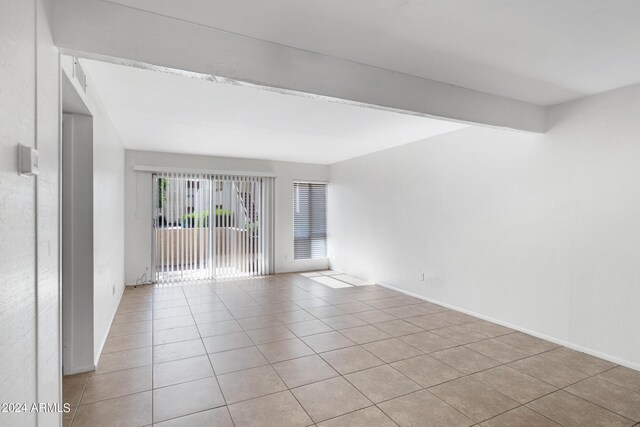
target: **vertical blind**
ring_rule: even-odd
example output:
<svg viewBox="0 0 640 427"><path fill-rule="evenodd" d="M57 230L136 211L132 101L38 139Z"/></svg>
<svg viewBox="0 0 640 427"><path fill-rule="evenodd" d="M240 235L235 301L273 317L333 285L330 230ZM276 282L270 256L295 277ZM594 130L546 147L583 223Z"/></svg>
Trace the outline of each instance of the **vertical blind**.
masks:
<svg viewBox="0 0 640 427"><path fill-rule="evenodd" d="M327 185L323 183L294 182L294 260L318 258L326 257L327 252L326 211L326 199Z"/></svg>
<svg viewBox="0 0 640 427"><path fill-rule="evenodd" d="M273 271L272 264L273 178L259 177L178 173L158 173L153 175L153 235L152 276L157 283L166 283L227 277L231 278L269 274Z"/></svg>

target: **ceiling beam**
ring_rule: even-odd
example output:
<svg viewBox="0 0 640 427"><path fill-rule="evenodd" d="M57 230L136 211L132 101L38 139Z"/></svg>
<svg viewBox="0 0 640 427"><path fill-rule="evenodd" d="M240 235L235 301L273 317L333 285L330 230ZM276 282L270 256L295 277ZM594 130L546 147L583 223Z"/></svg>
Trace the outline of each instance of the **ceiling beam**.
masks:
<svg viewBox="0 0 640 427"><path fill-rule="evenodd" d="M101 0L57 0L54 27L54 41L63 53L171 72L226 83L248 85L300 96L322 97L332 101L481 125L540 133L546 130L545 108L536 105L325 55L281 45Z"/></svg>

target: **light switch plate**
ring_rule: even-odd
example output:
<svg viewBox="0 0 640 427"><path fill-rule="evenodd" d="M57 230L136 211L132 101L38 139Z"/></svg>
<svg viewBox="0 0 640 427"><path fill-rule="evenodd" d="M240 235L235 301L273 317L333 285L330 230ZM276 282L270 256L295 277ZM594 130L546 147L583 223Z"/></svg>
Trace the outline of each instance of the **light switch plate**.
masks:
<svg viewBox="0 0 640 427"><path fill-rule="evenodd" d="M31 147L20 144L18 146L18 171L20 175L25 176L33 176L39 174L38 161L38 151Z"/></svg>

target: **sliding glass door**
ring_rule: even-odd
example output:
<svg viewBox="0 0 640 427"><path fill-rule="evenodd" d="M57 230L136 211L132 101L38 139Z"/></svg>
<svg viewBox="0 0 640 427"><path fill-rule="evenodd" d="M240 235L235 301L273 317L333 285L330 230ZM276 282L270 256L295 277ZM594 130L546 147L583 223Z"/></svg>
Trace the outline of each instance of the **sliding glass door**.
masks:
<svg viewBox="0 0 640 427"><path fill-rule="evenodd" d="M269 274L273 271L272 262L273 178L263 177L174 173L158 173L153 175L153 197L152 276L155 282L166 283L223 278L235 278Z"/></svg>

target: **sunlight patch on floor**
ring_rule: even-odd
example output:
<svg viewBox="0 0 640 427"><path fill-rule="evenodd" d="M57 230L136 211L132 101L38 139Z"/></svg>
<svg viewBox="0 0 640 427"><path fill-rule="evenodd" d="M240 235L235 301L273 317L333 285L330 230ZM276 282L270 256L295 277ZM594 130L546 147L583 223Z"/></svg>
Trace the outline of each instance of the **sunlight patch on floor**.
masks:
<svg viewBox="0 0 640 427"><path fill-rule="evenodd" d="M335 289L338 288L343 288L352 287L352 285L342 281L331 278L333 277L323 276L320 276L316 277L312 277L311 279L326 286L328 286Z"/></svg>

